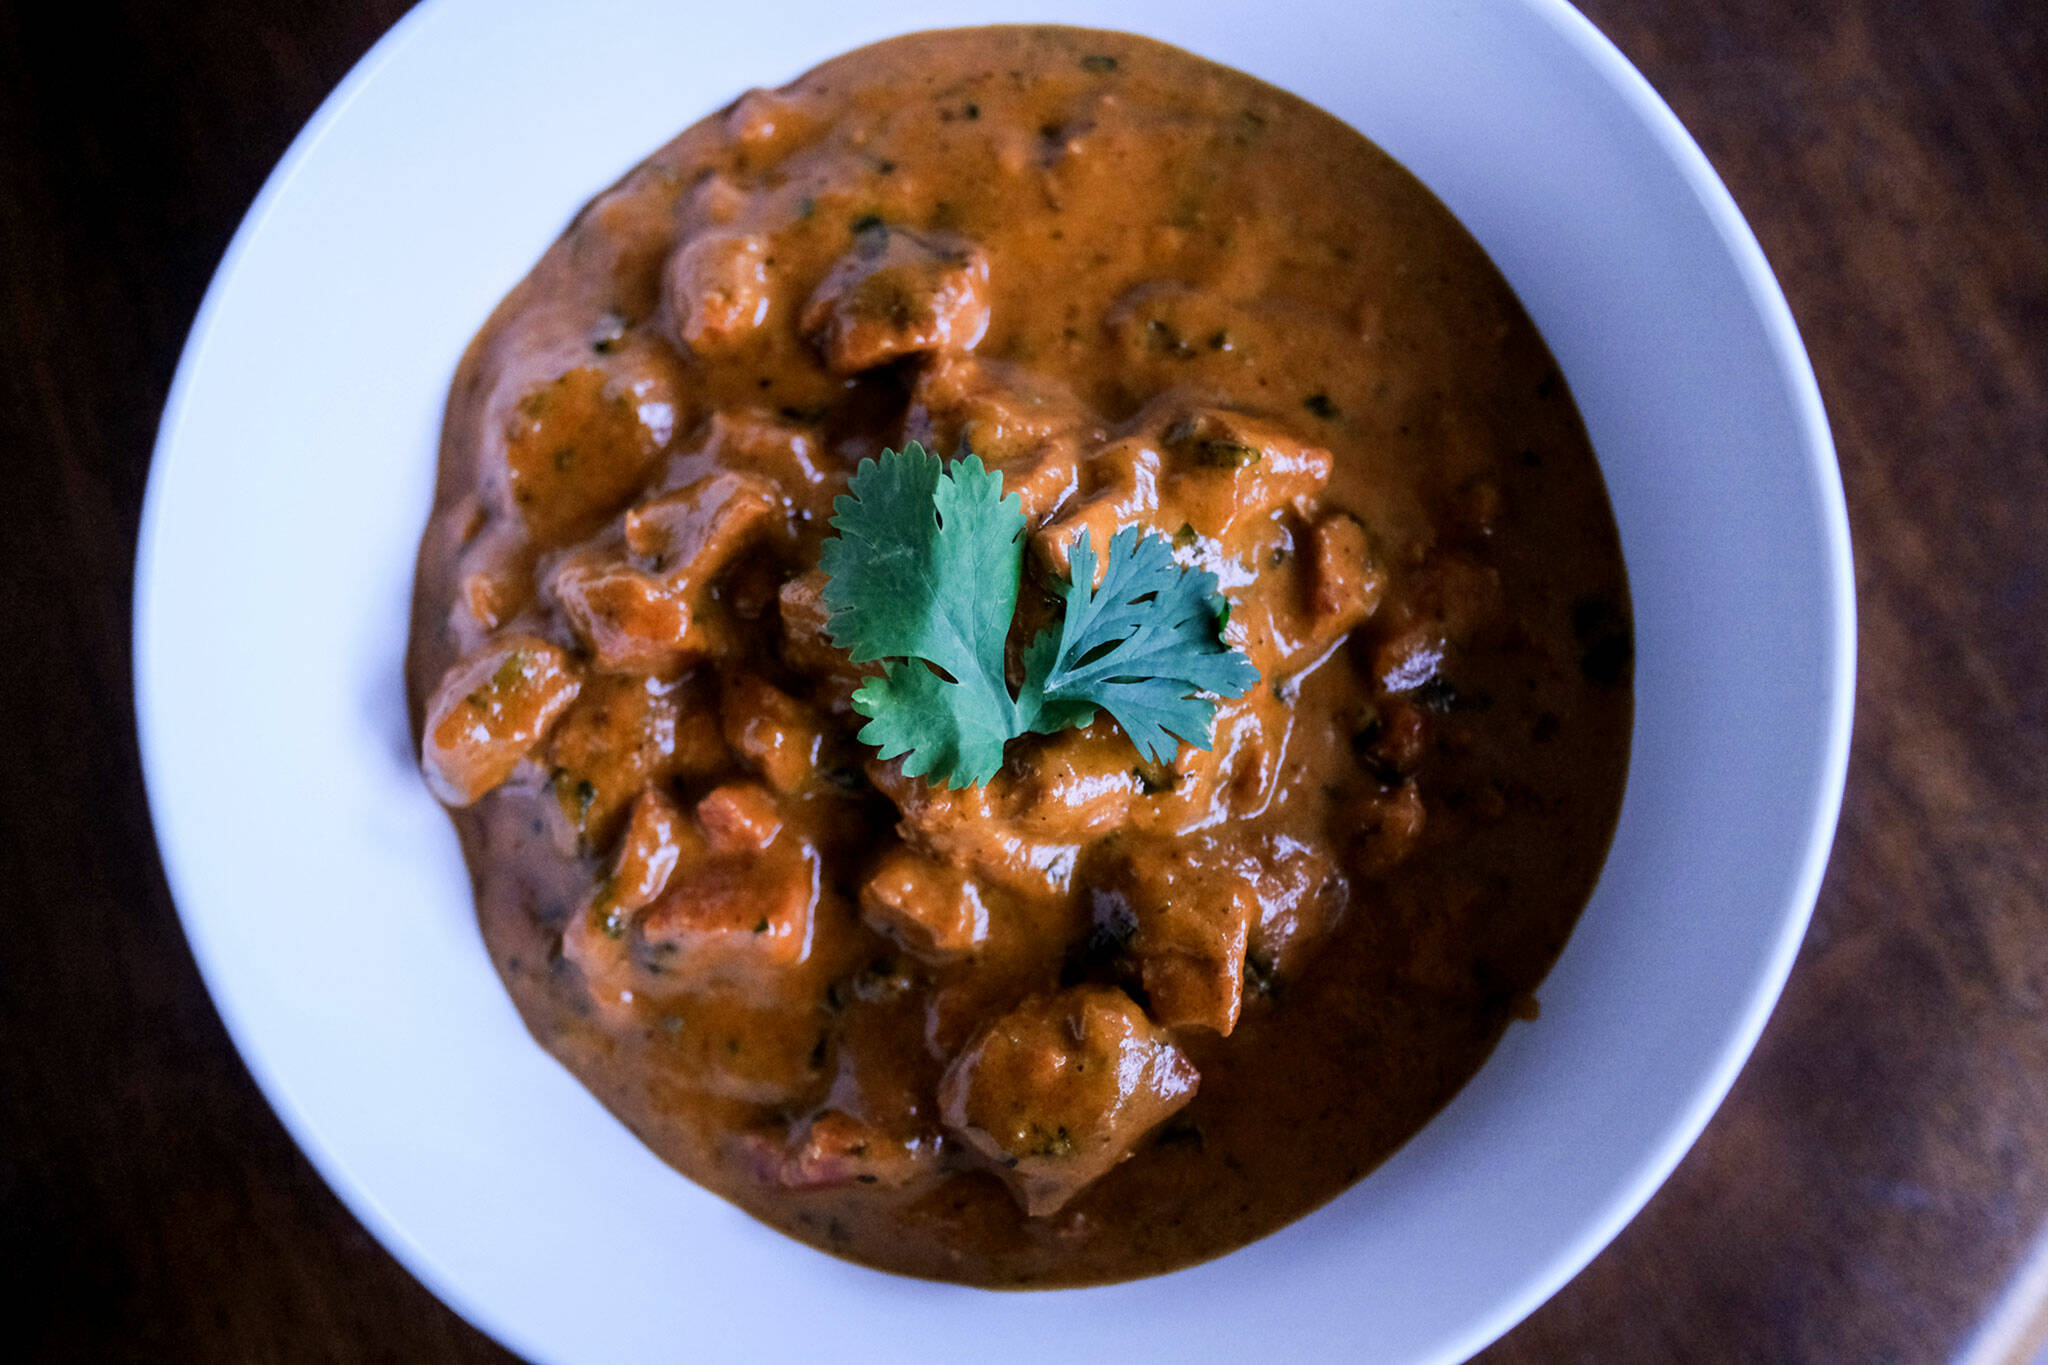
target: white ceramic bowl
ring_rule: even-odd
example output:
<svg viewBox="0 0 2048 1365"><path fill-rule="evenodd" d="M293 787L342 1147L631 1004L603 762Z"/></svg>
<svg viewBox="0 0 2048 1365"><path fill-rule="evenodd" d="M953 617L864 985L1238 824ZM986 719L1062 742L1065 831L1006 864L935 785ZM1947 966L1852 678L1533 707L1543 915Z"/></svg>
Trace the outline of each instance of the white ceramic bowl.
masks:
<svg viewBox="0 0 2048 1365"><path fill-rule="evenodd" d="M1460 1359L1509 1328L1598 1252L1672 1168L1722 1097L1775 1000L1805 927L1832 834L1846 758L1853 662L1851 572L1841 487L1814 380L1780 291L1728 194L1670 112L1619 54L1560 0L1281 0L1257 8L1184 0L899 0L899 4L429 1L374 48L303 132L240 228L194 326L160 430L137 566L137 699L152 811L170 881L206 982L249 1067L293 1134L351 1208L435 1293L510 1346L544 1360L1027 1360ZM1417 172L1476 234L1519 293L1569 377L1607 477L1630 571L1637 623L1636 732L1625 809L1603 880L1542 995L1541 1020L1515 1026L1474 1082L1387 1165L1317 1214L1224 1259L1158 1279L1094 1290L1001 1295L892 1277L836 1262L767 1230L662 1166L527 1037L485 959L454 835L416 776L400 686L413 550L428 504L444 390L466 340L586 198L671 135L749 85L781 83L824 57L898 31L999 20L1058 20L1142 31L1265 77L1344 117Z"/></svg>

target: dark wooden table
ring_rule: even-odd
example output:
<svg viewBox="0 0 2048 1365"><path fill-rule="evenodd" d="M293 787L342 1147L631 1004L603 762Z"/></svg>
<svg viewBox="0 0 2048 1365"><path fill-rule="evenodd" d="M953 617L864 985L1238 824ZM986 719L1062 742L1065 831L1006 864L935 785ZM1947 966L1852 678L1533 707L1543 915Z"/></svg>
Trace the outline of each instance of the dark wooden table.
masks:
<svg viewBox="0 0 2048 1365"><path fill-rule="evenodd" d="M1729 1101L1667 1186L1596 1263L1485 1357L1491 1361L1935 1361L1964 1353L1999 1312L2023 1336L2035 1306L2022 1269L2048 1229L2048 8L2033 0L1810 4L1749 0L1637 5L1601 0L1588 8L1694 130L1756 228L1804 330L1836 428L1854 529L1863 627L1855 743L1842 829L1813 928L1783 1001ZM0 4L0 619L11 637L0 664L0 1273L33 1357L502 1360L371 1241L300 1156L243 1070L202 988L167 896L144 803L131 719L129 617L133 540L157 416L203 286L262 178L322 97L405 6L393 0ZM262 773L229 774L226 796L262 799Z"/></svg>

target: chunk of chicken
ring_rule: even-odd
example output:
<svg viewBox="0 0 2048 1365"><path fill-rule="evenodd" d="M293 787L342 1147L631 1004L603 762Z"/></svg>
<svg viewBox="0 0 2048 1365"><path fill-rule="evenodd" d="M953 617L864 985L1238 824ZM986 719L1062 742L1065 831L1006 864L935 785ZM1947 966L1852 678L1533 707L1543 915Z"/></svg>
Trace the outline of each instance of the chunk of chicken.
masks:
<svg viewBox="0 0 2048 1365"><path fill-rule="evenodd" d="M885 854L863 886L860 897L862 913L869 925L920 956L935 959L954 958L972 951L986 939L989 929L989 912L980 887L967 873L924 857L900 845Z"/></svg>
<svg viewBox="0 0 2048 1365"><path fill-rule="evenodd" d="M1248 995L1275 996L1302 967L1335 924L1348 902L1349 886L1328 856L1286 834L1270 833L1247 840L1230 833L1208 833L1184 839L1132 839L1123 843L1099 893L1110 898L1109 910L1126 915L1132 927L1127 950L1137 961L1152 1017L1170 1028L1205 1028L1226 1036L1235 1028Z"/></svg>
<svg viewBox="0 0 2048 1365"><path fill-rule="evenodd" d="M1434 559L1415 572L1376 623L1369 671L1387 693L1411 692L1439 678L1448 655L1500 618L1505 602L1498 569L1449 555Z"/></svg>
<svg viewBox="0 0 2048 1365"><path fill-rule="evenodd" d="M944 234L920 234L897 228L875 228L859 234L855 248L836 262L806 303L798 320L802 330L819 348L829 369L836 374L856 374L907 355L972 349L986 330L989 314L987 298L988 261L979 246Z"/></svg>
<svg viewBox="0 0 2048 1365"><path fill-rule="evenodd" d="M1333 466L1328 451L1299 442L1277 425L1233 411L1211 408L1183 408L1169 402L1138 419L1136 432L1100 448L1084 465L1085 494L1034 534L1033 545L1041 559L1056 570L1065 570L1070 546L1085 528L1099 560L1117 529L1134 524L1171 538L1191 534L1218 542L1224 556L1236 557L1245 549L1246 535L1283 506L1303 504L1326 484Z"/></svg>
<svg viewBox="0 0 2048 1365"><path fill-rule="evenodd" d="M1182 524L1177 508L1164 505L1161 487L1163 456L1154 444L1138 436L1114 441L1091 454L1083 468L1086 491L1077 500L1068 502L1060 513L1032 531L1030 545L1040 561L1055 573L1069 573L1069 551L1085 530L1097 563L1098 580L1106 565L1108 549L1116 532L1126 525L1173 538Z"/></svg>
<svg viewBox="0 0 2048 1365"><path fill-rule="evenodd" d="M823 597L827 576L822 570L814 569L787 579L777 591L782 660L791 668L822 679L836 691L847 692L865 676L865 670L853 664L846 651L832 643L830 631L831 612Z"/></svg>
<svg viewBox="0 0 2048 1365"><path fill-rule="evenodd" d="M651 561L653 574L686 587L702 587L739 552L777 506L773 488L764 479L731 472L708 476L657 496L627 512L622 527L625 544L635 557Z"/></svg>
<svg viewBox="0 0 2048 1365"><path fill-rule="evenodd" d="M1078 489L1078 452L1083 441L1099 440L1101 435L1072 393L1018 367L966 355L938 355L919 374L904 421L904 437L948 458L972 453L1003 474L1003 493L1018 493L1027 522L1036 525Z"/></svg>
<svg viewBox="0 0 2048 1365"><path fill-rule="evenodd" d="M996 803L1017 831L1033 839L1087 840L1113 833L1131 821L1135 801L1148 789L1147 777L1122 730L1106 714L1100 713L1088 726L1034 739L1018 747L991 786Z"/></svg>
<svg viewBox="0 0 2048 1365"><path fill-rule="evenodd" d="M1383 787L1398 787L1405 778L1416 772L1431 743L1433 726L1426 710L1411 700L1398 696L1369 707L1365 718L1352 737L1351 745L1365 772Z"/></svg>
<svg viewBox="0 0 2048 1365"><path fill-rule="evenodd" d="M815 134L819 117L804 95L793 91L755 88L744 92L725 112L725 130L732 143L743 152L745 165L757 169L774 163Z"/></svg>
<svg viewBox="0 0 2048 1365"><path fill-rule="evenodd" d="M460 550L457 562L458 583L449 619L460 649L466 652L482 646L492 634L509 624L533 601L534 549L517 519L492 516Z"/></svg>
<svg viewBox="0 0 2048 1365"><path fill-rule="evenodd" d="M609 354L599 363L575 368L524 392L505 415L503 431L505 493L519 520L537 545L556 545L585 535L609 518L643 480L674 433L680 380L674 358L662 356L659 344L638 343Z"/></svg>
<svg viewBox="0 0 2048 1365"><path fill-rule="evenodd" d="M1402 782L1390 789L1373 793L1343 815L1344 828L1339 832L1348 835L1349 865L1358 876L1368 879L1383 876L1409 858L1425 826L1426 809L1418 788L1412 780Z"/></svg>
<svg viewBox="0 0 2048 1365"><path fill-rule="evenodd" d="M1242 697L1217 702L1208 749L1184 744L1154 784L1162 790L1153 827L1169 832L1189 831L1225 821L1256 816L1265 810L1279 790L1292 730L1292 708L1270 689L1261 685ZM1263 669L1267 663L1256 647L1248 652Z"/></svg>
<svg viewBox="0 0 2048 1365"><path fill-rule="evenodd" d="M1277 996L1288 981L1299 974L1344 913L1350 900L1350 885L1328 855L1283 833L1263 836L1250 850L1258 912L1250 933L1245 962L1246 988L1260 996Z"/></svg>
<svg viewBox="0 0 2048 1365"><path fill-rule="evenodd" d="M517 635L502 639L460 660L444 676L426 709L421 763L426 780L437 797L451 806L467 806L504 781L544 736L578 694L581 680L562 650L535 636Z"/></svg>
<svg viewBox="0 0 2048 1365"><path fill-rule="evenodd" d="M582 969L594 1003L615 1020L630 1011L637 996L712 988L794 966L808 958L821 885L816 849L789 830L773 795L755 784L737 783L714 788L687 817L661 788L649 788L636 799L609 874L563 931L563 955Z"/></svg>
<svg viewBox="0 0 2048 1365"><path fill-rule="evenodd" d="M989 1024L947 1068L938 1091L945 1124L997 1171L1030 1216L1049 1216L1128 1156L1144 1136L1194 1098L1200 1077L1192 1063L1123 992L1109 987L1085 986L1030 1000Z"/></svg>
<svg viewBox="0 0 2048 1365"><path fill-rule="evenodd" d="M732 223L743 214L751 202L751 192L729 176L716 170L703 172L678 204L675 214L676 222L686 230L707 225L724 225Z"/></svg>
<svg viewBox="0 0 2048 1365"><path fill-rule="evenodd" d="M617 557L600 552L570 557L557 570L548 587L578 635L593 651L601 667L624 670L659 670L673 667L688 658L721 653L725 636L691 601L658 578Z"/></svg>
<svg viewBox="0 0 2048 1365"><path fill-rule="evenodd" d="M714 721L693 698L681 697L675 684L651 677L599 673L587 679L548 740L546 756L564 850L604 848L616 836L630 804L649 783L665 778L708 776L724 765L729 755Z"/></svg>
<svg viewBox="0 0 2048 1365"><path fill-rule="evenodd" d="M1323 516L1309 529L1307 606L1316 636L1333 642L1368 619L1379 605L1383 586L1381 575L1374 561L1365 529L1357 519L1343 512Z"/></svg>
<svg viewBox="0 0 2048 1365"><path fill-rule="evenodd" d="M1137 926L1130 950L1137 957L1152 1015L1167 1027L1204 1027L1226 1036L1235 1027L1241 1009L1248 938L1260 912L1257 868L1232 841L1211 834L1183 840L1127 840L1120 850L1109 886L1125 897Z"/></svg>
<svg viewBox="0 0 2048 1365"><path fill-rule="evenodd" d="M650 788L636 798L609 875L565 926L562 938L562 955L582 972L593 1006L613 1024L623 1023L632 1014L637 976L625 939L632 915L653 901L668 886L689 836L685 818L665 792Z"/></svg>
<svg viewBox="0 0 2048 1365"><path fill-rule="evenodd" d="M806 788L818 775L825 744L825 725L814 709L753 674L726 677L721 689L720 712L722 729L728 744L778 792L791 795Z"/></svg>
<svg viewBox="0 0 2048 1365"><path fill-rule="evenodd" d="M716 853L757 852L768 847L783 829L783 818L772 793L757 783L727 783L708 793L696 806L696 814L708 846Z"/></svg>
<svg viewBox="0 0 2048 1365"><path fill-rule="evenodd" d="M1223 538L1240 522L1251 520L1315 494L1328 482L1333 466L1329 451L1300 441L1278 425L1238 412L1217 408L1195 408L1173 418L1163 429L1158 439L1170 456L1165 489L1200 533Z"/></svg>
<svg viewBox="0 0 2048 1365"><path fill-rule="evenodd" d="M785 828L760 849L716 850L700 825L684 842L678 870L662 895L641 911L636 926L649 966L664 974L679 974L689 987L709 985L797 965L810 955L812 923L821 887L817 850Z"/></svg>
<svg viewBox="0 0 2048 1365"><path fill-rule="evenodd" d="M943 863L958 865L989 883L1026 894L1060 895L1069 887L1080 847L1070 839L1025 834L1009 819L999 795L1009 788L1001 774L990 786L954 790L902 774L901 760L869 761L866 772L876 789L894 801L902 815L897 831L911 845Z"/></svg>
<svg viewBox="0 0 2048 1365"><path fill-rule="evenodd" d="M765 479L777 491L782 518L779 529L786 543L794 538L804 522L828 520L835 492L843 490L843 480L829 473L822 440L816 428L789 422L752 408L715 411L705 423L693 450L674 459L669 470L669 487L680 487L708 473L724 470Z"/></svg>
<svg viewBox="0 0 2048 1365"><path fill-rule="evenodd" d="M626 513L619 537L606 537L570 553L555 568L548 588L571 624L606 669L649 671L670 669L691 658L720 653L726 636L708 606L713 582L768 525L779 504L774 491L763 479L721 472L659 496Z"/></svg>
<svg viewBox="0 0 2048 1365"><path fill-rule="evenodd" d="M731 348L752 335L767 320L771 304L768 240L756 234L708 230L688 240L671 258L664 272L664 300L675 336L685 349L703 356Z"/></svg>
<svg viewBox="0 0 2048 1365"><path fill-rule="evenodd" d="M854 1183L898 1189L937 1169L938 1141L930 1134L900 1135L882 1130L836 1110L827 1110L798 1126L785 1141L766 1134L750 1134L743 1138L744 1155L759 1182L802 1190L837 1188Z"/></svg>
<svg viewBox="0 0 2048 1365"><path fill-rule="evenodd" d="M906 840L939 862L954 865L995 885L1028 893L1058 892L1067 885L1080 846L1128 826L1143 808L1143 796L1160 789L1113 720L1101 714L1085 728L1029 738L1013 747L1002 770L986 785L955 790L902 776L899 763L870 763L869 774L878 789L895 801L903 817L899 828Z"/></svg>
<svg viewBox="0 0 2048 1365"><path fill-rule="evenodd" d="M1363 526L1347 513L1322 514L1306 528L1288 524L1293 518L1260 523L1270 542L1249 549L1245 562L1258 566L1258 579L1237 592L1232 619L1236 640L1278 692L1289 695L1295 679L1324 660L1380 608L1383 580Z"/></svg>
<svg viewBox="0 0 2048 1365"><path fill-rule="evenodd" d="M648 905L665 890L673 874L688 838L684 818L672 799L659 789L648 789L636 799L608 879L604 886L603 906L607 913L629 914Z"/></svg>

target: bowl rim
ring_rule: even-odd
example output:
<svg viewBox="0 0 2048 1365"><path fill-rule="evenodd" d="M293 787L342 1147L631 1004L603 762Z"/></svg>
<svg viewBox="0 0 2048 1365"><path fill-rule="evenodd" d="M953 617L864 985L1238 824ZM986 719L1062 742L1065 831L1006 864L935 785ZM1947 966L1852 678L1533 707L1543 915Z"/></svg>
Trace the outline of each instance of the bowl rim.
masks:
<svg viewBox="0 0 2048 1365"><path fill-rule="evenodd" d="M1777 1003L1809 925L1835 835L1848 766L1856 674L1856 610L1854 564L1840 468L1815 372L1782 289L1732 195L1676 114L1614 43L1566 0L1503 0L1531 12L1563 38L1641 122L1702 207L1746 290L1797 423L1804 468L1817 497L1827 612L1827 727L1820 762L1805 803L1809 814L1793 889L1738 1023L1722 1041L1715 1066L1634 1178L1611 1191L1602 1216L1588 1221L1572 1244L1551 1258L1547 1270L1472 1324L1450 1347L1457 1359L1484 1348L1535 1311L1604 1249L1667 1179L1721 1105ZM183 423L195 374L229 283L278 200L322 138L415 34L456 0L423 0L380 36L303 124L246 210L209 282L182 348L154 441L140 518L132 583L131 674L138 742L153 830L163 828L158 782L161 716L155 714L149 674L156 656L145 627L157 608L151 574L163 530L167 458ZM189 885L177 848L158 838L157 848L182 932L237 1055L285 1129L344 1206L409 1273L468 1322L514 1351L533 1358L538 1347L478 1295L452 1278L367 1187L357 1183L253 1043L253 1030L220 987L224 971L206 934L196 932L181 888Z"/></svg>
<svg viewBox="0 0 2048 1365"><path fill-rule="evenodd" d="M1697 141L1649 81L1605 34L1567 0L1515 0L1544 19L1623 98L1688 184L1736 268L1764 330L1802 439L1804 462L1817 494L1824 547L1828 618L1827 728L1822 759L1810 791L1801 858L1787 910L1735 1028L1724 1039L1714 1066L1650 1159L1611 1197L1604 1217L1590 1221L1568 1252L1553 1259L1550 1269L1467 1333L1457 1349L1472 1356L1529 1317L1604 1251L1670 1177L1725 1100L1779 1001L1811 922L1838 826L1851 747L1857 662L1857 612L1853 550L1839 460L1817 378L1788 301L1749 223Z"/></svg>

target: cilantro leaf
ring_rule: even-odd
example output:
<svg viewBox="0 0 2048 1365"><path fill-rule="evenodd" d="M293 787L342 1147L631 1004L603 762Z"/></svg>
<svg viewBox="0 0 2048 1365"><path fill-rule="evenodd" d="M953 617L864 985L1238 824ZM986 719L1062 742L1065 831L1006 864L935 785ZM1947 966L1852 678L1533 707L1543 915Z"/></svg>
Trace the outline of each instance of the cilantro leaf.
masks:
<svg viewBox="0 0 2048 1365"><path fill-rule="evenodd" d="M882 676L869 678L852 696L856 711L870 718L857 737L874 746L883 760L904 756L904 773L957 787L985 785L1002 766L1004 745L1014 736L1014 711L982 690L952 683L922 662L889 661Z"/></svg>
<svg viewBox="0 0 2048 1365"><path fill-rule="evenodd" d="M830 637L858 663L883 663L853 695L854 708L869 720L858 735L885 759L901 757L905 774L956 787L986 784L1000 768L1006 742L1021 735L1089 724L1099 709L1109 711L1149 760L1171 759L1181 739L1206 748L1215 705L1203 693L1237 697L1259 680L1255 666L1219 639L1225 605L1211 573L1179 568L1165 539L1126 528L1113 535L1100 588L1095 585L1096 559L1084 533L1069 552L1073 581L1053 585L1066 607L1060 624L1041 633L1026 650L1023 689L1013 697L1005 676L1005 643L1017 605L1026 524L1017 495L1002 494L1002 478L971 454L947 468L919 443L861 463L831 521L839 535L821 548Z"/></svg>
<svg viewBox="0 0 2048 1365"><path fill-rule="evenodd" d="M985 784L1000 766L1002 746L1015 732L1015 709L1003 672L1004 644L1018 597L1025 521L1018 496L1001 494L1002 478L971 456L942 471L940 460L913 441L900 452L884 451L881 461L864 460L836 505L832 525L840 532L821 551L830 636L859 664L885 659L926 661L893 664L854 694L855 707L871 721L858 735L888 758L906 754L905 772L963 785ZM926 662L944 671L946 679L933 674Z"/></svg>
<svg viewBox="0 0 2048 1365"><path fill-rule="evenodd" d="M1045 630L1026 652L1026 680L1019 699L1021 727L1044 732L1090 722L1096 705L1109 712L1148 761L1170 761L1182 740L1206 749L1215 706L1194 693L1239 697L1257 683L1260 674L1245 655L1220 641L1222 600L1214 574L1179 566L1166 539L1125 526L1112 536L1100 587L1094 587L1096 560L1085 527L1068 552L1071 580L1052 584L1067 607L1057 632Z"/></svg>
<svg viewBox="0 0 2048 1365"><path fill-rule="evenodd" d="M932 661L967 685L992 653L999 655L1016 606L1025 520L1017 495L1002 496L1000 472L985 472L979 457L970 456L943 472L938 458L913 441L900 452L884 451L882 460L862 460L845 494L835 500L832 525L841 533L823 546L820 563L829 577L823 593L835 644L847 649L855 662L917 657ZM1002 687L999 670L992 686Z"/></svg>

